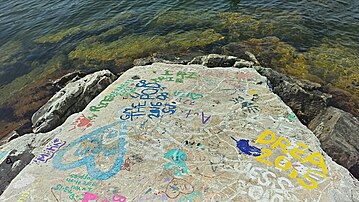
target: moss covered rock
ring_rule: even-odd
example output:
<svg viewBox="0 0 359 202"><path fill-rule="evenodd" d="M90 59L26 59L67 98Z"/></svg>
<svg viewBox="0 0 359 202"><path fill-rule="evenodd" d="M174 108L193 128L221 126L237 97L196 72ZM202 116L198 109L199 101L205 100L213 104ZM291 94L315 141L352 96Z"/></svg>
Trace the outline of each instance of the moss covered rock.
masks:
<svg viewBox="0 0 359 202"><path fill-rule="evenodd" d="M69 53L69 57L72 59L92 60L107 61L115 61L119 62L124 60L132 60L139 57L144 57L156 52L165 52L169 51L174 52L179 52L197 46L203 46L223 39L224 37L216 32L212 29L205 30L194 30L181 33L173 33L163 36L139 35L128 35L111 42L105 42L99 37L91 37L86 39L77 46L75 50Z"/></svg>
<svg viewBox="0 0 359 202"><path fill-rule="evenodd" d="M65 39L65 38L79 33L82 30L78 27L74 27L69 29L63 30L54 34L52 34L45 36L39 38L34 40L37 43L41 43L39 44L46 43L58 43Z"/></svg>

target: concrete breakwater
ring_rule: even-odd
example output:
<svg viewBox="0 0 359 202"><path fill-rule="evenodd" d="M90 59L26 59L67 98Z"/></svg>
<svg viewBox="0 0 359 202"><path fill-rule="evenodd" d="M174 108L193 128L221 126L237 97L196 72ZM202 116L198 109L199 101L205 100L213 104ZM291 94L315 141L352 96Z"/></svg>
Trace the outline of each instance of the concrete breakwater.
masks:
<svg viewBox="0 0 359 202"><path fill-rule="evenodd" d="M291 109L269 88L267 79L251 68L210 68L200 65L156 64L134 67L125 73L88 104L82 112L71 115L61 126L49 132L37 134L33 142L40 146L32 152L37 157L57 138L66 144L54 152L54 157L41 164L32 163L24 168L12 181L0 198L1 201L112 201L268 201L356 201L359 197L359 182L344 168L335 163L322 149L316 136L300 122ZM0 153L22 148L20 144L30 137L22 136L12 143L2 147ZM90 124L73 127L80 117L94 117ZM113 96L113 92L124 84L120 94Z"/></svg>

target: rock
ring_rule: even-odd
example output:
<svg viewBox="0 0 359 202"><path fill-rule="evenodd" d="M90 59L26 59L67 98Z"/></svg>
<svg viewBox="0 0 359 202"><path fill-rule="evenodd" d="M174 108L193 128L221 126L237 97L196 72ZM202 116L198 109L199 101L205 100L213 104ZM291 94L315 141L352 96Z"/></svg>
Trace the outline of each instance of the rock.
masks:
<svg viewBox="0 0 359 202"><path fill-rule="evenodd" d="M190 62L190 59L188 58L194 58L190 55L186 55L181 57L178 57L170 55L165 55L156 53L151 56L143 58L135 59L133 63L134 66L141 66L150 65L154 63L158 63L177 64L186 64Z"/></svg>
<svg viewBox="0 0 359 202"><path fill-rule="evenodd" d="M83 78L74 82L68 84L62 89L58 92L43 106L32 116L33 130L34 133L43 132L47 132L55 128L61 124L68 116L72 114L80 111L96 96L105 88L117 78L109 70L102 70L86 76Z"/></svg>
<svg viewBox="0 0 359 202"><path fill-rule="evenodd" d="M52 85L58 87L58 88L62 88L66 86L68 83L77 81L78 80L82 78L86 75L86 73L81 71L76 71L67 74L56 80L52 82Z"/></svg>
<svg viewBox="0 0 359 202"><path fill-rule="evenodd" d="M44 146L48 142L52 135L51 133L47 134L28 134L15 139L0 147L0 193L1 195L6 188L11 182L21 171L24 168L28 165L35 156L32 152L34 148L38 148Z"/></svg>
<svg viewBox="0 0 359 202"><path fill-rule="evenodd" d="M316 118L310 122L309 127L319 139L322 147L326 152L330 156L339 164L345 167L357 178L359 178L359 120L349 113L343 111L334 107L330 107L325 109L322 113L318 114Z"/></svg>
<svg viewBox="0 0 359 202"><path fill-rule="evenodd" d="M208 54L210 55L203 56L199 56L194 58L189 64L198 64L203 65L209 67L232 67L235 63L237 59L237 57L224 55L212 54Z"/></svg>
<svg viewBox="0 0 359 202"><path fill-rule="evenodd" d="M236 61L234 65L234 67L241 68L248 67L252 67L254 64L254 62L250 61L242 60L244 59L240 59Z"/></svg>
<svg viewBox="0 0 359 202"><path fill-rule="evenodd" d="M331 97L329 94L324 93L320 91L321 87L320 84L314 83L312 82L290 77L280 73L270 68L265 68L256 66L255 69L257 69L260 74L267 77L274 92L291 108L304 124L308 125L310 121L315 118L317 114L318 114L328 106L328 102Z"/></svg>
<svg viewBox="0 0 359 202"><path fill-rule="evenodd" d="M134 67L126 72L91 101L81 113L73 114L59 127L50 132L36 134L30 144L37 146L32 152L36 157L11 182L0 198L3 202L20 200L35 201L84 201L88 200L111 201L236 201L359 201L359 182L343 167L334 162L321 148L318 138L298 120L291 109L276 95L272 92L267 84L267 79L256 72L255 68L209 68L199 65L156 64ZM141 80L132 80L133 76L138 76ZM26 136L13 140L20 141Z"/></svg>

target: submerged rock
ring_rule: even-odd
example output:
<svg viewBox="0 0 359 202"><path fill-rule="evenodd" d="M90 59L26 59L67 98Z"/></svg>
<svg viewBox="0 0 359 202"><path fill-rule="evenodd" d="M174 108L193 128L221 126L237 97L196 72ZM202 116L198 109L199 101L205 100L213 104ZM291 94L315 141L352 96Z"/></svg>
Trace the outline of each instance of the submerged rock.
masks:
<svg viewBox="0 0 359 202"><path fill-rule="evenodd" d="M176 201L198 200L207 201L326 201L356 201L359 197L359 182L344 168L335 163L320 147L320 143L314 134L298 120L290 108L283 103L279 97L270 90L266 78L258 74L254 68L209 68L199 65L160 64L156 63L149 66L138 66L127 71L86 106L82 112L71 116L61 126L50 132L38 135L46 137L46 147L37 146L35 162L26 167L19 173L0 197L0 201L26 200L31 201L78 201L93 200L104 201L111 200L128 201L161 200Z"/></svg>
<svg viewBox="0 0 359 202"><path fill-rule="evenodd" d="M41 43L39 44L48 43L56 43L60 42L65 39L65 38L79 33L80 31L81 33L81 28L77 27L74 27L69 29L63 30L54 34L52 34L45 36L39 38L34 41L37 43Z"/></svg>
<svg viewBox="0 0 359 202"><path fill-rule="evenodd" d="M322 148L333 158L333 160L347 168L355 177L359 179L359 120L349 113L343 111L334 107L330 107L325 109L322 113L318 114L316 118L310 122L309 127L319 139L321 143Z"/></svg>
<svg viewBox="0 0 359 202"><path fill-rule="evenodd" d="M107 70L103 70L86 76L83 78L67 85L57 93L42 107L32 116L33 129L34 133L43 132L47 132L62 124L67 117L72 114L80 111L96 96L105 88L116 79L116 76Z"/></svg>

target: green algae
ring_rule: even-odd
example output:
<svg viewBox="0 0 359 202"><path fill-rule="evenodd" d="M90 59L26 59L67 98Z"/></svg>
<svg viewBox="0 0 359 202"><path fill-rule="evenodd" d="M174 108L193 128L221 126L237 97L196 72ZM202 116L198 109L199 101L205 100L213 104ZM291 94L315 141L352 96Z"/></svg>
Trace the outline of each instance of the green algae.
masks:
<svg viewBox="0 0 359 202"><path fill-rule="evenodd" d="M177 29L182 29L190 27L192 28L197 27L203 28L204 27L211 27L214 23L215 25L217 19L214 14L208 13L210 12L198 11L189 11L181 10L179 11L167 11L158 15L155 19L151 24L150 26L156 29L166 27L164 28Z"/></svg>
<svg viewBox="0 0 359 202"><path fill-rule="evenodd" d="M307 79L313 81L322 83L322 80L315 75L309 72L309 65L305 54L297 52L297 50L292 46L282 41L276 37L267 37L259 39L254 38L240 42L232 43L238 49L251 52L255 55L260 62L262 66L272 68L282 73L292 75L300 78ZM225 47L225 54L231 54Z"/></svg>
<svg viewBox="0 0 359 202"><path fill-rule="evenodd" d="M123 12L119 13L109 19L107 19L97 20L96 22L85 25L80 28L86 32L93 32L119 26L119 25L124 23L127 20L133 16L133 13L129 12Z"/></svg>
<svg viewBox="0 0 359 202"><path fill-rule="evenodd" d="M39 62L32 62L31 66L34 67L29 73L18 77L10 83L6 85L0 87L0 94L3 96L0 96L0 105L4 104L10 98L20 91L24 89L31 84L48 76L67 64L67 60L65 55L59 54L50 59L46 64L41 65Z"/></svg>
<svg viewBox="0 0 359 202"><path fill-rule="evenodd" d="M257 9L256 12L250 14L246 14L235 12L226 12L218 14L218 18L220 19L220 27L216 26L218 30L227 30L228 34L228 39L234 41L242 40L246 40L252 38L262 38L270 36L275 36L279 38L298 43L304 43L308 42L308 38L312 38L313 34L311 31L306 28L303 24L305 24L303 18L299 13L294 11L292 12L273 9L270 10L266 9Z"/></svg>
<svg viewBox="0 0 359 202"><path fill-rule="evenodd" d="M139 57L144 57L156 52L177 52L184 51L192 47L198 46L202 47L209 44L223 39L223 36L217 33L212 29L208 29L206 30L193 30L181 33L171 33L165 36L137 35L128 35L114 41L108 43L103 41L98 37L91 37L86 39L77 46L75 50L69 53L69 58L72 59L92 60L107 61L112 61L121 62L125 60L129 61Z"/></svg>
<svg viewBox="0 0 359 202"><path fill-rule="evenodd" d="M231 39L244 39L256 37L260 37L269 36L273 35L273 30L275 25L273 21L268 19L258 19L254 16L241 14L234 12L228 12L224 13L220 13L219 16L221 23L220 29L227 29L229 34L228 37Z"/></svg>
<svg viewBox="0 0 359 202"><path fill-rule="evenodd" d="M81 32L81 28L77 27L74 27L72 28L60 31L54 34L52 34L45 36L39 38L34 40L34 42L42 44L45 43L58 43L62 41L66 38L70 36L72 36Z"/></svg>
<svg viewBox="0 0 359 202"><path fill-rule="evenodd" d="M339 42L329 43L328 40L323 40L323 43L319 46L310 48L308 52L308 56L311 67L311 72L321 77L325 82L330 83L334 86L348 91L359 97L359 52L353 49L343 46Z"/></svg>
<svg viewBox="0 0 359 202"><path fill-rule="evenodd" d="M22 43L19 41L10 41L4 44L0 47L0 64L2 64L6 62L9 62L15 54L22 50Z"/></svg>

